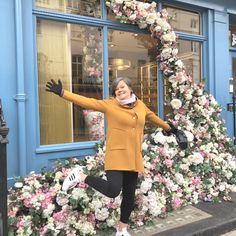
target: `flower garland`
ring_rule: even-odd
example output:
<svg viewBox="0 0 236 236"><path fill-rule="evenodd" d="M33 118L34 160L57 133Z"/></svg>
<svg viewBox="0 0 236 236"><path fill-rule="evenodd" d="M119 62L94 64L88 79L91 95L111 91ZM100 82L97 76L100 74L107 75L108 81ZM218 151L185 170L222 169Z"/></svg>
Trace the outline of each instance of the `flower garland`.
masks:
<svg viewBox="0 0 236 236"><path fill-rule="evenodd" d="M93 84L98 84L102 83L102 50L101 33L97 28L91 27L86 27L86 31L85 29L84 34L85 45L83 49L83 52L85 56L83 60L83 65L84 83Z"/></svg>
<svg viewBox="0 0 236 236"><path fill-rule="evenodd" d="M158 58L162 72L170 84L170 104L173 109L172 122L185 131L190 141L189 149L180 150L173 136L164 136L159 128L144 140L142 147L145 167L145 173L139 176L139 181L136 196L136 206L131 216L132 228L148 224L156 217L164 216L169 212L189 204L195 204L202 200L211 201L230 200L229 193L236 190L236 171L235 148L231 139L227 137L225 130L224 123L220 117L221 109L212 95L205 93L203 83L196 85L190 76L186 75L182 61L178 59L175 34L167 21L168 15L166 11L156 12L156 5L132 0L113 0L105 2L122 22L137 24L141 27L148 27L151 33L158 41ZM39 174L32 173L28 176L17 181L14 187L9 190L9 227L13 235L20 236L37 235L41 236L48 235L66 235L70 236L83 235L95 235L100 230L108 230L116 225L119 218L119 207L121 200L121 196L111 200L83 183L79 183L79 188L75 188L65 193L61 191L61 186L69 171L76 165L84 165L87 174L96 175L105 178L103 166L105 151L105 145L99 145L95 156L88 156L84 160L72 159L56 166L51 172L43 171Z"/></svg>

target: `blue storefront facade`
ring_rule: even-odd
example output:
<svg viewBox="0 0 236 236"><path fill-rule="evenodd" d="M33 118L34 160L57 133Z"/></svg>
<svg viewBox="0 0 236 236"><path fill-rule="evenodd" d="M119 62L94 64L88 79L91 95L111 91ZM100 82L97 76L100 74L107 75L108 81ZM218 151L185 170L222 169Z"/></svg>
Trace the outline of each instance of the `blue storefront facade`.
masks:
<svg viewBox="0 0 236 236"><path fill-rule="evenodd" d="M155 47L149 33L133 25L119 23L107 9L104 1L90 1L10 0L6 1L0 1L1 41L0 92L6 123L10 130L8 137L9 143L7 148L8 158L8 179L10 184L15 176L25 175L31 171L38 171L45 166L50 168L55 160L71 157L80 157L94 153L94 146L96 142L104 138L104 127L100 125L95 128L96 136L92 127L88 127L91 111L83 111L45 92L45 82L51 79L61 79L66 88L72 91L92 97L99 98L109 98L109 84L113 77L127 75L135 81L136 93L157 112L159 116L164 118L168 108L165 107L165 85L158 70L153 52ZM232 112L227 110L227 104L232 102L232 93L236 90L229 84L236 84L236 5L234 1L176 1L157 1L157 9L166 8L171 14L176 15L172 23L178 36L179 44L179 55L196 82L205 81L206 90L213 95L222 107L222 114L229 136L234 137ZM99 117L103 123L103 117Z"/></svg>

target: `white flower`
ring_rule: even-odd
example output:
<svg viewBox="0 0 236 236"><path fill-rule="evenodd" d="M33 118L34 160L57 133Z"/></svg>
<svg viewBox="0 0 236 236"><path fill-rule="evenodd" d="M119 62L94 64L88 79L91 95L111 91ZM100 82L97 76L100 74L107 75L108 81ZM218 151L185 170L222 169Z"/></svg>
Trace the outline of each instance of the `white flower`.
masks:
<svg viewBox="0 0 236 236"><path fill-rule="evenodd" d="M172 134L171 136L167 136L166 138L166 142L169 143L175 143L176 145L176 139Z"/></svg>
<svg viewBox="0 0 236 236"><path fill-rule="evenodd" d="M183 68L183 64L182 60L177 60L175 63L175 65L179 67L180 69Z"/></svg>
<svg viewBox="0 0 236 236"><path fill-rule="evenodd" d="M124 0L115 0L115 3L118 4L122 4Z"/></svg>
<svg viewBox="0 0 236 236"><path fill-rule="evenodd" d="M50 203L51 204L48 204L47 208L43 210L43 217L46 218L47 218L52 215L52 214L55 209L55 205Z"/></svg>
<svg viewBox="0 0 236 236"><path fill-rule="evenodd" d="M191 100L192 99L192 95L189 93L185 94L186 101L187 100Z"/></svg>
<svg viewBox="0 0 236 236"><path fill-rule="evenodd" d="M171 75L168 79L170 83L172 83L176 81L176 76L175 75Z"/></svg>
<svg viewBox="0 0 236 236"><path fill-rule="evenodd" d="M142 150L147 151L148 150L148 146L146 142L143 142L142 145Z"/></svg>
<svg viewBox="0 0 236 236"><path fill-rule="evenodd" d="M157 32L161 31L161 26L158 25L153 29Z"/></svg>
<svg viewBox="0 0 236 236"><path fill-rule="evenodd" d="M23 183L21 182L16 182L14 185L15 188L22 188L23 187Z"/></svg>
<svg viewBox="0 0 236 236"><path fill-rule="evenodd" d="M178 49L176 48L175 47L172 51L172 55L175 56L178 54Z"/></svg>
<svg viewBox="0 0 236 236"><path fill-rule="evenodd" d="M96 219L101 220L99 221L103 221L107 219L109 215L109 212L107 208L104 208L100 209L96 209L95 211L95 215Z"/></svg>
<svg viewBox="0 0 236 236"><path fill-rule="evenodd" d="M134 20L136 19L136 14L133 14L129 16L129 20L133 21Z"/></svg>
<svg viewBox="0 0 236 236"><path fill-rule="evenodd" d="M172 108L175 109L179 109L182 105L182 104L181 100L177 99L173 99L170 104L171 104Z"/></svg>
<svg viewBox="0 0 236 236"><path fill-rule="evenodd" d="M156 13L149 13L146 18L147 25L148 24L153 24L154 23L156 18L157 18Z"/></svg>
<svg viewBox="0 0 236 236"><path fill-rule="evenodd" d="M162 39L166 42L171 42L175 41L176 37L174 33L172 32L170 33L164 34L162 37Z"/></svg>
<svg viewBox="0 0 236 236"><path fill-rule="evenodd" d="M194 136L190 131L186 131L186 129L184 132L187 137L188 142L192 142L194 140Z"/></svg>
<svg viewBox="0 0 236 236"><path fill-rule="evenodd" d="M225 189L225 183L221 183L219 186L219 189L222 193Z"/></svg>
<svg viewBox="0 0 236 236"><path fill-rule="evenodd" d="M152 179L145 179L141 184L140 188L141 192L146 193L151 189L152 185Z"/></svg>
<svg viewBox="0 0 236 236"><path fill-rule="evenodd" d="M185 181L183 175L180 173L175 173L175 176L177 183L181 185L184 184Z"/></svg>
<svg viewBox="0 0 236 236"><path fill-rule="evenodd" d="M165 48L163 49L161 54L164 59L166 59L171 56L171 50L172 52L171 48Z"/></svg>
<svg viewBox="0 0 236 236"><path fill-rule="evenodd" d="M115 226L117 222L115 219L111 218L108 218L110 219L106 219L108 220L106 221L108 226L111 227Z"/></svg>
<svg viewBox="0 0 236 236"><path fill-rule="evenodd" d="M192 153L194 154L188 156L188 159L191 164L197 165L201 163L203 163L204 158L203 157L201 154L202 153L196 152Z"/></svg>
<svg viewBox="0 0 236 236"><path fill-rule="evenodd" d="M156 135L154 137L154 138L155 143L159 143L158 142L162 144L164 144L166 141L166 136L164 136L162 132L160 132L156 133Z"/></svg>

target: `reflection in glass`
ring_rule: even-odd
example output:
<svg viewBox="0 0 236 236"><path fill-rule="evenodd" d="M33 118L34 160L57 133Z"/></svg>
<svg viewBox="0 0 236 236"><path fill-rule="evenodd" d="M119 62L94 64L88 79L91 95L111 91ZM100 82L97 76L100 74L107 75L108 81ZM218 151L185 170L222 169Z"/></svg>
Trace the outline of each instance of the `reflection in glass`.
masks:
<svg viewBox="0 0 236 236"><path fill-rule="evenodd" d="M230 47L232 47L236 48L236 16L234 15L230 15L229 18L229 43Z"/></svg>
<svg viewBox="0 0 236 236"><path fill-rule="evenodd" d="M200 14L199 13L176 8L167 6L162 7L168 10L169 15L174 17L174 19L170 22L172 26L175 31L180 31L198 35L201 34Z"/></svg>
<svg viewBox="0 0 236 236"><path fill-rule="evenodd" d="M156 41L150 35L144 34L137 34L133 33L114 30L110 30L108 35L109 57L109 79L110 83L117 77L128 77L132 79L133 84L134 92L150 109L156 113L158 109L157 100L157 79L156 50ZM147 126L149 130L151 126Z"/></svg>
<svg viewBox="0 0 236 236"><path fill-rule="evenodd" d="M233 85L233 91L235 98L236 96L236 58L232 58L232 71Z"/></svg>
<svg viewBox="0 0 236 236"><path fill-rule="evenodd" d="M76 25L51 21L38 19L37 26L38 71L39 100L40 122L40 145L72 142L88 140L99 140L104 138L104 130L103 115L85 110L66 101L53 94L45 92L45 85L47 81L53 79L57 82L58 78L62 81L64 88L78 94L100 99L103 97L102 84L103 80L102 75L102 53L101 32L100 28Z"/></svg>
<svg viewBox="0 0 236 236"><path fill-rule="evenodd" d="M178 54L178 58L181 59L184 64L185 68L185 71L187 75L191 75L195 84L201 83L202 73L201 63L202 59L202 45L200 42L184 40L178 40L178 48L179 52ZM165 104L164 110L165 116L171 111L169 106L168 103L168 99L169 95L168 88L169 84L166 78L164 81L164 99L166 106Z"/></svg>
<svg viewBox="0 0 236 236"><path fill-rule="evenodd" d="M59 12L61 12L79 15L99 18L101 17L101 13L100 0L88 0L90 1L84 0L36 0L36 8L41 9Z"/></svg>

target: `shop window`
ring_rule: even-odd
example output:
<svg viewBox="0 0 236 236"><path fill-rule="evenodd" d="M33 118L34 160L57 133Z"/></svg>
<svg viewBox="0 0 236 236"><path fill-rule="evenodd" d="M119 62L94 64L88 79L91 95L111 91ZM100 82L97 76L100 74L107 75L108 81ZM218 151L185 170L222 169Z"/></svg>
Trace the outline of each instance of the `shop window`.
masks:
<svg viewBox="0 0 236 236"><path fill-rule="evenodd" d="M101 29L96 27L85 26L38 19L37 26L40 30L37 31L38 67L39 106L40 122L40 141L41 145L73 142L95 140L100 140L104 138L104 126L103 117L99 114L83 109L52 94L45 91L45 83L53 78L56 82L59 78L62 81L64 88L75 93L99 99L103 98L102 55Z"/></svg>
<svg viewBox="0 0 236 236"><path fill-rule="evenodd" d="M157 92L158 88L158 82L156 58L156 41L149 34L135 33L126 32L115 30L110 30L108 35L109 57L109 79L110 83L117 77L129 77L132 81L135 94L153 111L157 114L158 108L158 102L157 104L158 96Z"/></svg>
<svg viewBox="0 0 236 236"><path fill-rule="evenodd" d="M169 15L173 17L172 21L171 19L171 24L175 31L178 31L185 32L198 35L201 34L200 14L197 12L189 11L181 9L168 6L167 6L162 7L168 10Z"/></svg>
<svg viewBox="0 0 236 236"><path fill-rule="evenodd" d="M201 64L202 52L202 44L199 42L179 39L177 43L178 51L179 49L178 57L184 63L186 74L191 76L192 77L194 82L197 84L201 81L202 68ZM168 80L164 78L164 100L165 104L168 104L169 104L168 100L169 96L168 97L169 92L168 85ZM169 116L168 115L171 110L169 106L165 105L164 110L165 116Z"/></svg>
<svg viewBox="0 0 236 236"><path fill-rule="evenodd" d="M101 11L100 0L36 0L36 8L46 10L52 11L61 12L72 14L76 14L78 15L94 17L99 18L101 17Z"/></svg>
<svg viewBox="0 0 236 236"><path fill-rule="evenodd" d="M230 47L236 48L236 15L230 15L229 18L229 43Z"/></svg>

